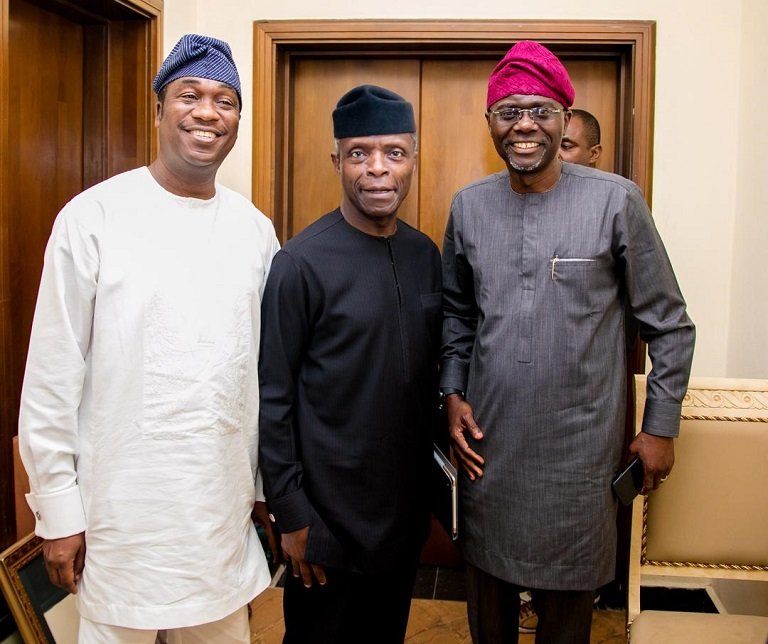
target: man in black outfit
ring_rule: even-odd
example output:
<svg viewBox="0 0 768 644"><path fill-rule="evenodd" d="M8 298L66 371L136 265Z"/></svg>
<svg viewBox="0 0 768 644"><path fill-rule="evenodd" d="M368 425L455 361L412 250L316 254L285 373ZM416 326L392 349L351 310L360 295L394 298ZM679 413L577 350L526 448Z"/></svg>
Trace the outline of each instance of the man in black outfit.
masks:
<svg viewBox="0 0 768 644"><path fill-rule="evenodd" d="M441 269L438 248L424 235L397 218L397 210L408 192L416 163L416 131L412 105L394 92L368 84L348 91L339 101L333 115L336 149L331 158L341 179L343 194L341 207L325 215L288 242L274 258L263 298L260 367L260 451L268 505L282 536L282 551L291 568L284 591L285 643L403 642L419 554L430 527L427 485L437 402L437 372L441 327Z"/></svg>

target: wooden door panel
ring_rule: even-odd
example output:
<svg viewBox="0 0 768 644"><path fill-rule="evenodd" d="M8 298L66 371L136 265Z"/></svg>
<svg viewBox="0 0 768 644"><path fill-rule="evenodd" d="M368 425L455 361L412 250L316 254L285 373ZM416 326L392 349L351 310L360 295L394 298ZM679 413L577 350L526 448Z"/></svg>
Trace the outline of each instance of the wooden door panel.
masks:
<svg viewBox="0 0 768 644"><path fill-rule="evenodd" d="M487 79L497 60L490 58L485 59L453 60L437 59L424 61L422 68L422 109L420 123L420 175L421 179L420 202L421 230L441 246L453 194L461 187L505 167L493 146L484 115L487 89Z"/></svg>
<svg viewBox="0 0 768 644"><path fill-rule="evenodd" d="M28 342L42 265L43 252L57 211L83 187L83 26L23 0L11 2L9 56L14 63L10 73L8 102L12 125L9 129L7 162L10 181L8 196L11 285L12 364L14 401L18 401Z"/></svg>
<svg viewBox="0 0 768 644"><path fill-rule="evenodd" d="M110 21L107 39L109 50L107 75L108 79L106 103L111 108L107 112L106 134L101 137L107 147L105 155L108 163L105 173L99 180L146 164L150 160L154 120L155 97L151 88L155 65L148 65L147 56L151 43L151 36L146 21L137 20Z"/></svg>
<svg viewBox="0 0 768 644"><path fill-rule="evenodd" d="M385 87L400 94L413 104L417 119L419 110L419 61L414 59L379 58L347 59L331 58L313 59L297 59L293 73L293 108L291 116L288 188L288 237L293 236L323 214L339 206L341 194L340 180L333 167L330 157L333 147L332 111L341 96L348 90L360 84L373 84ZM400 210L400 217L412 225L418 227L418 170L408 196Z"/></svg>
<svg viewBox="0 0 768 644"><path fill-rule="evenodd" d="M153 128L150 80L159 63L161 0L0 0L0 47L8 56L0 56L0 363L0 518L0 550L15 540L15 519L11 459L11 440L16 432L19 398L44 249L56 214L73 195L114 173L148 163L157 143Z"/></svg>
<svg viewBox="0 0 768 644"><path fill-rule="evenodd" d="M287 156L288 238L339 204L341 193L339 179L330 161L333 142L331 114L340 96L350 88L364 83L381 85L399 93L413 103L419 129L419 157L416 175L408 197L401 208L400 217L421 230L441 246L452 195L462 186L505 167L491 143L484 114L488 75L498 61L498 56L473 54L462 59L441 57L421 58L367 57L363 58L311 57L295 59L292 74L292 95ZM616 167L619 62L613 59L569 59L563 56L576 90L576 105L595 114L601 125L604 152L597 167L611 171Z"/></svg>
<svg viewBox="0 0 768 644"><path fill-rule="evenodd" d="M618 94L619 72L619 64L616 59L598 60L566 60L565 64L571 77L576 93L574 107L587 110L597 118L601 128L602 154L597 164L597 168L611 172L616 172L619 166L616 155L618 145L617 136L617 111L619 107Z"/></svg>

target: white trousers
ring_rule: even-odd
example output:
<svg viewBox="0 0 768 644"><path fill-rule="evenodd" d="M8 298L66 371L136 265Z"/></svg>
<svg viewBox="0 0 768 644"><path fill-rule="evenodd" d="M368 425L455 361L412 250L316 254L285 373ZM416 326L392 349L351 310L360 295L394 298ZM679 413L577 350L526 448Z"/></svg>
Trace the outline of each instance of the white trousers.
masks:
<svg viewBox="0 0 768 644"><path fill-rule="evenodd" d="M243 607L219 621L194 626L166 630L158 640L158 630L133 629L94 622L80 616L78 644L153 644L157 641L169 644L250 644L250 631L247 606Z"/></svg>

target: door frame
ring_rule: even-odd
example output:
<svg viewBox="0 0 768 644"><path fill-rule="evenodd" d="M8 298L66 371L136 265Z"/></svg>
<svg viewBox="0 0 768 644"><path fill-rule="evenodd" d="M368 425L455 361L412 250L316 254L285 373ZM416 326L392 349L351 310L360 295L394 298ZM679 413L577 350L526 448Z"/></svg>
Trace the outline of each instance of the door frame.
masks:
<svg viewBox="0 0 768 644"><path fill-rule="evenodd" d="M18 374L14 373L13 352L15 339L11 315L12 299L9 229L13 218L20 215L9 211L10 187L13 183L7 162L8 140L11 116L8 101L12 64L9 59L10 43L10 0L0 0L0 505L0 550L16 540L16 531L12 441L17 430L16 425L18 402L15 388ZM91 30L103 28L103 35L92 40L93 45L85 53L96 61L95 68L109 74L109 28L123 21L143 21L143 50L140 55L144 63L140 72L150 82L159 64L162 44L162 24L163 0L26 0L32 3L62 14L87 26ZM88 103L83 106L91 129L91 147L84 147L84 174L88 186L104 178L112 166L111 148L108 129L105 125L110 108L110 97L102 78L92 82ZM140 133L147 163L156 155L157 138L154 132L154 97L149 90L145 96L128 96L124 100L136 100L137 114L142 115Z"/></svg>
<svg viewBox="0 0 768 644"><path fill-rule="evenodd" d="M619 54L624 58L619 81L619 94L628 98L621 106L618 123L622 173L639 185L649 203L651 199L653 119L654 111L655 21L601 21L559 20L550 21L468 20L279 20L254 22L254 113L252 160L252 201L272 218L281 241L286 241L288 230L287 204L288 150L290 126L292 61L296 56L341 55L369 56L384 55L407 55L453 56L475 52L503 54L513 42L524 39L536 40L563 54Z"/></svg>

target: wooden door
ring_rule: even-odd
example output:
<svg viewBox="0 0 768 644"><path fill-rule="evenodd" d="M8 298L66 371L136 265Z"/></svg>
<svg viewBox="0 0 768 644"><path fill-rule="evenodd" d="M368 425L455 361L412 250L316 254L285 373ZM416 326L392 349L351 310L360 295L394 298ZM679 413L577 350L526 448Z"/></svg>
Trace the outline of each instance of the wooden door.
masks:
<svg viewBox="0 0 768 644"><path fill-rule="evenodd" d="M303 57L295 62L292 72L292 105L287 153L289 171L287 179L287 237L292 236L323 214L337 207L340 201L340 183L330 161L333 142L331 114L338 99L349 89L360 84L380 85L399 93L413 104L418 126L419 154L415 180L399 214L401 218L424 232L441 246L452 195L463 185L506 167L493 148L484 116L487 79L499 57L470 55L456 58L378 56L359 60L335 57ZM602 169L613 170L617 134L618 60L570 60L563 61L569 69L581 106L596 114L602 125L604 154L601 158Z"/></svg>
<svg viewBox="0 0 768 644"><path fill-rule="evenodd" d="M148 163L155 147L153 100L150 83L158 61L162 0L0 0L0 151L0 353L0 547L15 541L15 506L13 494L12 439L16 432L18 405L44 250L56 214L69 199L88 187L116 173Z"/></svg>
<svg viewBox="0 0 768 644"><path fill-rule="evenodd" d="M604 152L598 167L622 174L638 184L650 204L652 188L651 183L655 26L652 21L318 21L263 21L254 24L254 64L253 202L273 219L282 242L339 203L339 181L330 164L332 107L345 90L362 83L376 83L395 90L413 103L417 113L420 143L420 155L416 180L400 214L440 244L452 194L458 187L504 167L492 146L483 115L488 74L512 43L524 39L538 40L554 51L569 69L576 91L576 106L594 113L602 125ZM616 593L620 594L626 575L629 514L620 512ZM440 540L433 532L430 544L438 547L435 560L447 565L455 560L450 541ZM628 375L644 372L645 353L643 343L637 342L628 362ZM635 427L629 406L625 433L628 441Z"/></svg>
<svg viewBox="0 0 768 644"><path fill-rule="evenodd" d="M42 253L50 233L53 219L60 208L83 188L83 76L84 32L82 26L36 5L21 1L11 1L11 34L9 55L14 64L10 80L9 105L12 122L8 139L9 211L15 214L8 221L12 299L11 328L15 330L12 348L12 372L14 376L14 395L18 398L26 357L26 351L42 264Z"/></svg>
<svg viewBox="0 0 768 644"><path fill-rule="evenodd" d="M343 58L328 59L306 59L297 64L294 75L294 108L291 113L292 129L289 157L289 180L290 205L288 209L290 236L294 235L323 214L338 207L341 197L340 180L332 165L331 156L334 146L332 119L331 114L339 98L349 89L366 82L386 87L410 99L418 113L419 85L419 62L415 60L368 59L362 62ZM414 181L406 201L401 206L400 217L414 226L418 226L418 182Z"/></svg>
<svg viewBox="0 0 768 644"><path fill-rule="evenodd" d="M538 40L551 48L569 66L577 91L577 105L594 113L603 125L605 150L599 166L627 176L640 186L650 203L652 146L654 22L647 21L452 21L448 20L356 21L266 21L254 23L254 59L253 202L274 220L281 241L290 237L312 219L305 207L313 202L297 197L297 181L305 182L310 193L317 183L314 172L330 172L323 165L304 164L294 158L294 146L301 145L294 128L307 122L330 133L330 114L344 83L378 82L402 93L419 108L421 143L420 179L404 207L404 218L412 222L414 190L419 190L417 213L419 227L439 242L445 215L432 216L424 210L446 212L445 204L424 202L425 195L440 195L446 204L454 187L483 175L495 163L486 132L483 136L485 150L479 142L488 73L513 42L523 39ZM430 130L439 131L439 123L429 119L430 87L450 92L451 113L440 107L441 117L463 123L457 132L446 129L438 138L429 137ZM441 138L449 148L452 140L464 136L471 145L454 158L447 171L424 178L429 159L439 158ZM320 154L309 153L313 163L328 154L331 143L318 131ZM300 114L299 97L326 113ZM324 173L322 194L330 195L338 179ZM316 211L318 216L338 199L328 197ZM418 92L408 93L405 85L413 83L417 73ZM472 121L473 105L477 105L479 121ZM411 68L406 76L399 74L403 64ZM315 74L324 80L313 84ZM428 148L431 139L437 147Z"/></svg>

